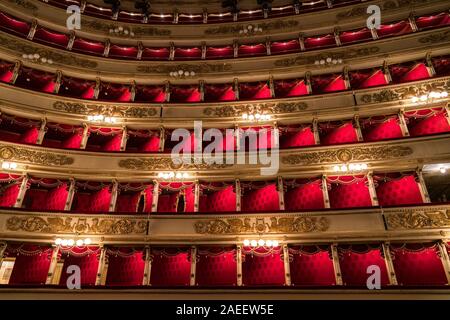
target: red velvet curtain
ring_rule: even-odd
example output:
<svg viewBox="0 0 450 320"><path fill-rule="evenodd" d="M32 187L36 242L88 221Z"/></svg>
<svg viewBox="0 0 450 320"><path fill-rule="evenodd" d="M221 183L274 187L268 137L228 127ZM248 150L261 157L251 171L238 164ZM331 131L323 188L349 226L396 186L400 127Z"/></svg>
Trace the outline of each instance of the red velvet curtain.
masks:
<svg viewBox="0 0 450 320"><path fill-rule="evenodd" d="M274 81L274 85L275 95L277 98L290 97L300 96L309 94L308 87L303 79L296 79L292 80L286 79L288 80L280 80Z"/></svg>
<svg viewBox="0 0 450 320"><path fill-rule="evenodd" d="M352 89L360 89L378 86L387 85L388 83L387 79L383 71L377 68L378 69L368 69L364 70L350 71L349 74L350 84Z"/></svg>
<svg viewBox="0 0 450 320"><path fill-rule="evenodd" d="M391 244L391 253L394 267L398 283L403 286L414 285L446 285L447 283L445 272L441 261L439 257L437 245L433 243L425 244L409 243L407 244Z"/></svg>
<svg viewBox="0 0 450 320"><path fill-rule="evenodd" d="M262 149L269 149L273 147L277 143L275 133L275 128L268 126L264 126L262 127L243 127L239 129L240 146L240 150L252 151Z"/></svg>
<svg viewBox="0 0 450 320"><path fill-rule="evenodd" d="M389 66L390 72L394 83L402 83L430 78L431 76L430 71L424 62L412 62L408 63L393 65Z"/></svg>
<svg viewBox="0 0 450 320"><path fill-rule="evenodd" d="M319 123L319 127L320 139L321 145L331 145L349 143L354 143L358 141L356 130L353 124L353 121L349 120L350 121L339 121Z"/></svg>
<svg viewBox="0 0 450 320"><path fill-rule="evenodd" d="M0 173L0 207L13 207L16 201L19 192L21 181L22 183L23 176L13 175L5 173Z"/></svg>
<svg viewBox="0 0 450 320"><path fill-rule="evenodd" d="M279 127L280 137L279 136L280 144L280 149L289 148L309 146L315 145L315 140L313 131L311 125L307 125L303 126L293 126Z"/></svg>
<svg viewBox="0 0 450 320"><path fill-rule="evenodd" d="M190 250L188 247L182 247L178 248L152 248L152 265L150 282L152 286L189 286L190 280L191 263Z"/></svg>
<svg viewBox="0 0 450 320"><path fill-rule="evenodd" d="M429 109L425 109L405 112L405 117L407 121L409 131L411 136L419 136L442 133L450 132L449 116L443 108L433 108Z"/></svg>
<svg viewBox="0 0 450 320"><path fill-rule="evenodd" d="M367 179L365 176L359 175L357 176L349 176L327 177L329 196L330 204L331 208L339 208L368 207L372 206L371 198L369 192Z"/></svg>
<svg viewBox="0 0 450 320"><path fill-rule="evenodd" d="M377 116L359 120L360 122L361 130L365 141L378 141L390 139L401 138L403 137L403 135L399 122L398 116L393 115L391 116Z"/></svg>
<svg viewBox="0 0 450 320"><path fill-rule="evenodd" d="M237 281L236 251L234 248L218 247L200 247L197 252L196 275L196 284L199 286L227 286L236 285Z"/></svg>
<svg viewBox="0 0 450 320"><path fill-rule="evenodd" d="M420 191L415 173L390 173L388 174L378 174L374 175L374 182L376 182L376 190L378 201L381 206L403 205L418 204L423 204L423 199Z"/></svg>
<svg viewBox="0 0 450 320"><path fill-rule="evenodd" d="M284 262L282 255L282 251L280 247L272 248L260 247L256 248L244 247L242 251L243 255L242 267L243 285L248 286L269 285L280 286L285 284Z"/></svg>
<svg viewBox="0 0 450 320"><path fill-rule="evenodd" d="M8 244L6 251L6 256L11 257L16 257L15 261L9 282L9 284L45 284L50 265L52 253L52 248L48 246L44 246L28 244Z"/></svg>
<svg viewBox="0 0 450 320"><path fill-rule="evenodd" d="M324 201L322 187L322 182L320 178L316 179L284 179L285 194L284 192L285 209L294 211L297 210L307 210L324 209Z"/></svg>
<svg viewBox="0 0 450 320"><path fill-rule="evenodd" d="M240 83L239 86L239 96L240 100L265 99L267 99L271 98L270 88L269 87L267 83L268 82L258 82L256 83Z"/></svg>
<svg viewBox="0 0 450 320"><path fill-rule="evenodd" d="M113 286L141 286L143 280L145 263L142 249L134 248L127 248L107 248L108 268L106 281L106 285Z"/></svg>
<svg viewBox="0 0 450 320"><path fill-rule="evenodd" d="M319 246L313 245L308 245L304 246L293 246L289 247L290 268L291 280L292 285L297 286L305 285L308 286L324 286L335 285L335 278L334 267L332 259L330 246L326 245Z"/></svg>
<svg viewBox="0 0 450 320"><path fill-rule="evenodd" d="M362 286L366 287L368 277L373 273L367 273L367 268L372 265L379 266L381 273L381 286L389 285L389 280L387 272L386 263L383 256L381 245L364 245L338 245L339 261L344 285L353 286Z"/></svg>
<svg viewBox="0 0 450 320"><path fill-rule="evenodd" d="M181 183L177 182L172 183L160 183L160 193L158 199L158 212L176 212L181 210L181 208L178 208L180 196L184 194L184 208L183 212L194 212L194 184L190 182ZM165 190L164 193L161 191Z"/></svg>
<svg viewBox="0 0 450 320"><path fill-rule="evenodd" d="M312 91L314 94L318 94L346 90L347 88L342 74L330 74L332 75L327 75L313 76L311 79Z"/></svg>
<svg viewBox="0 0 450 320"><path fill-rule="evenodd" d="M196 85L187 85L181 86L183 85L179 85L177 86L171 86L171 92L170 101L173 102L179 103L186 102L199 102L200 100L200 94L199 87Z"/></svg>
<svg viewBox="0 0 450 320"><path fill-rule="evenodd" d="M140 184L140 183L133 184L127 183L129 184L120 184L119 187L120 192L117 197L116 210L118 212L139 212L136 210L141 209L145 212L151 212L153 196L153 185ZM143 196L144 208L139 208L139 204Z"/></svg>
<svg viewBox="0 0 450 320"><path fill-rule="evenodd" d="M97 183L91 182L77 182L77 190L74 195L73 210L77 211L96 212L108 212L111 199L110 184Z"/></svg>
<svg viewBox="0 0 450 320"><path fill-rule="evenodd" d="M60 211L64 210L64 209L68 194L67 185L66 183L62 183L58 186L53 188L48 188L28 189L26 193L24 203L29 203L26 207L35 210L39 210Z"/></svg>
<svg viewBox="0 0 450 320"><path fill-rule="evenodd" d="M71 274L67 273L68 266L74 265L79 267L81 272L81 286L91 286L95 285L99 262L100 251L100 247L88 246L83 247L61 247L60 252L60 259L64 261L61 275L60 279L59 284L65 286L68 278Z"/></svg>
<svg viewBox="0 0 450 320"><path fill-rule="evenodd" d="M227 101L234 101L236 98L235 93L233 89L233 85L231 84L207 84L205 85L204 86L204 99L206 102Z"/></svg>
<svg viewBox="0 0 450 320"><path fill-rule="evenodd" d="M262 184L241 182L242 198L241 197L242 211L252 212L250 211L275 211L279 210L279 199L277 187L275 183L265 182L263 180Z"/></svg>
<svg viewBox="0 0 450 320"><path fill-rule="evenodd" d="M231 212L236 210L236 194L234 190L234 182L229 183L217 183L221 186L214 185L213 183L207 183L201 184L201 190L206 190L200 195L199 204L199 212L222 212L227 211Z"/></svg>

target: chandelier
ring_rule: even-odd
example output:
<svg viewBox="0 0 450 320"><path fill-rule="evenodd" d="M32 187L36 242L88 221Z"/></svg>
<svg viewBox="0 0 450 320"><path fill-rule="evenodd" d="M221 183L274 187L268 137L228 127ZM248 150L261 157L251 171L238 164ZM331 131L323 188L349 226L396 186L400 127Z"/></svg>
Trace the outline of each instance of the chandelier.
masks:
<svg viewBox="0 0 450 320"><path fill-rule="evenodd" d="M7 170L13 170L17 169L18 165L16 164L18 163L5 161L3 162L2 163L2 169Z"/></svg>

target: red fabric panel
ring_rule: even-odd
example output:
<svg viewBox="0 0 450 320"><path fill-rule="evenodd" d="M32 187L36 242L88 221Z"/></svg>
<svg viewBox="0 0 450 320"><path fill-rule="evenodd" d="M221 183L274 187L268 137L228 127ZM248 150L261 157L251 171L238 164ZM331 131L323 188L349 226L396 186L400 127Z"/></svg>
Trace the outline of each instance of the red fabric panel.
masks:
<svg viewBox="0 0 450 320"><path fill-rule="evenodd" d="M23 21L17 20L4 13L0 12L0 28L3 30L7 31L8 33L11 32L17 35L23 36L27 36L30 28L29 24Z"/></svg>
<svg viewBox="0 0 450 320"><path fill-rule="evenodd" d="M10 184L5 190L4 188L2 193L1 191L0 200L0 206L3 207L13 207L17 199L20 187L20 184Z"/></svg>
<svg viewBox="0 0 450 320"><path fill-rule="evenodd" d="M306 210L323 209L324 205L323 192L321 186L321 180L316 181L294 188L290 188L286 191L284 195L285 205L285 210Z"/></svg>
<svg viewBox="0 0 450 320"><path fill-rule="evenodd" d="M137 85L136 88L135 102L164 102L166 98L165 93L165 88L166 87L162 86Z"/></svg>
<svg viewBox="0 0 450 320"><path fill-rule="evenodd" d="M3 83L8 83L12 80L13 74L14 64L3 61L0 61L0 81L5 82Z"/></svg>
<svg viewBox="0 0 450 320"><path fill-rule="evenodd" d="M170 50L167 48L145 48L143 51L142 55L142 59L145 60L168 60L170 55Z"/></svg>
<svg viewBox="0 0 450 320"><path fill-rule="evenodd" d="M200 59L202 54L202 52L201 48L197 48L196 47L192 48L176 48L174 58L175 56L175 60L183 60L196 59Z"/></svg>
<svg viewBox="0 0 450 320"><path fill-rule="evenodd" d="M33 38L33 41L40 42L41 42L55 46L61 47L65 49L67 46L69 42L69 38L70 37L65 34L57 33L57 32L44 29L45 28L38 27Z"/></svg>
<svg viewBox="0 0 450 320"><path fill-rule="evenodd" d="M97 212L109 212L109 206L111 198L111 195L108 186L102 189L91 194L76 192L74 198L74 210L78 211Z"/></svg>
<svg viewBox="0 0 450 320"><path fill-rule="evenodd" d="M106 83L102 83L100 90L99 96L99 100L117 101L122 102L129 102L131 99L131 92L129 87L125 85L119 84Z"/></svg>
<svg viewBox="0 0 450 320"><path fill-rule="evenodd" d="M392 36L397 36L407 34L412 32L411 24L407 21L400 21L400 22L392 24L386 25L382 25L377 29L377 33L379 37L380 38Z"/></svg>
<svg viewBox="0 0 450 320"><path fill-rule="evenodd" d="M357 42L371 40L372 36L371 31L367 28L362 28L364 29L349 31L345 31L340 33L339 37L340 39L342 44L345 44Z"/></svg>
<svg viewBox="0 0 450 320"><path fill-rule="evenodd" d="M314 76L311 78L312 92L317 94L347 90L343 75L337 74L339 75L330 75Z"/></svg>
<svg viewBox="0 0 450 320"><path fill-rule="evenodd" d="M245 192L242 198L242 211L272 211L279 210L279 198L277 188L275 184L273 184L262 188Z"/></svg>
<svg viewBox="0 0 450 320"><path fill-rule="evenodd" d="M415 20L417 27L421 30L429 28L438 27L448 25L450 24L450 14L446 12L441 13L436 15L424 16L416 18Z"/></svg>
<svg viewBox="0 0 450 320"><path fill-rule="evenodd" d="M324 35L316 37L309 37L304 40L305 48L308 49L317 49L315 48L334 46L336 45L335 38L333 34L327 34L329 35Z"/></svg>
<svg viewBox="0 0 450 320"><path fill-rule="evenodd" d="M382 206L400 205L417 204L422 204L423 202L419 187L415 179L415 175L409 175L402 178L389 181L379 181L376 190L379 203Z"/></svg>
<svg viewBox="0 0 450 320"><path fill-rule="evenodd" d="M135 192L131 194L129 193L120 193L117 198L116 209L117 212L136 212L138 203L139 200L141 195L140 192Z"/></svg>
<svg viewBox="0 0 450 320"><path fill-rule="evenodd" d="M19 141L21 143L32 144L36 144L39 132L38 128L34 127L31 128L21 135L21 137Z"/></svg>
<svg viewBox="0 0 450 320"><path fill-rule="evenodd" d="M394 83L401 83L420 80L427 79L431 77L429 70L425 64L426 63L418 63L414 64L410 64L398 65L389 66L391 73L392 78Z"/></svg>
<svg viewBox="0 0 450 320"><path fill-rule="evenodd" d="M15 261L10 279L8 284L45 284L51 260L51 256L52 250L48 247L33 246L33 251L37 249L41 251L41 254L33 254L31 255L18 253ZM22 249L28 250L29 245L24 245Z"/></svg>
<svg viewBox="0 0 450 320"><path fill-rule="evenodd" d="M206 51L206 57L207 59L226 58L233 58L234 54L234 51L232 46L228 46L224 47L208 47Z"/></svg>
<svg viewBox="0 0 450 320"><path fill-rule="evenodd" d="M352 89L360 89L378 86L387 85L388 83L385 75L382 70L377 69L375 70L365 70L353 71L349 72L350 84Z"/></svg>
<svg viewBox="0 0 450 320"><path fill-rule="evenodd" d="M199 254L196 266L196 283L200 286L219 286L236 285L237 279L237 267L235 257L236 251L232 249L230 250L224 250L223 253L215 255L207 254ZM199 248L199 252L201 252L202 248Z"/></svg>
<svg viewBox="0 0 450 320"><path fill-rule="evenodd" d="M186 102L199 102L200 100L200 94L199 87L195 85L191 86L172 86L171 88L171 92L170 101L173 102L179 102L177 103Z"/></svg>
<svg viewBox="0 0 450 320"><path fill-rule="evenodd" d="M42 189L31 189L27 190L25 197L25 203L30 202L29 208L35 210L50 210L59 211L64 210L66 200L68 195L67 186L66 184L62 184L59 186L48 190Z"/></svg>
<svg viewBox="0 0 450 320"><path fill-rule="evenodd" d="M447 116L445 112L437 112L430 116L430 117L414 119L409 118L408 124L408 128L411 136L415 137L416 136L420 136L441 133L450 132L450 125Z"/></svg>
<svg viewBox="0 0 450 320"><path fill-rule="evenodd" d="M120 151L121 142L122 136L118 134L111 138L103 145L101 150L104 151Z"/></svg>
<svg viewBox="0 0 450 320"><path fill-rule="evenodd" d="M375 265L379 267L381 272L381 286L389 285L389 281L385 261L381 254L381 249L374 249L363 253L350 250L341 251L339 261L344 285L355 286L367 286L367 280L371 273L367 274L367 268L372 265Z"/></svg>
<svg viewBox="0 0 450 320"><path fill-rule="evenodd" d="M200 205L199 212L215 212L232 211L236 211L236 195L233 190L233 186L230 186L225 189L216 191L200 197Z"/></svg>
<svg viewBox="0 0 450 320"><path fill-rule="evenodd" d="M274 85L275 95L277 98L290 97L300 96L309 94L307 86L304 80L296 80L292 81L288 80L280 80L278 81L274 81Z"/></svg>
<svg viewBox="0 0 450 320"><path fill-rule="evenodd" d="M442 263L439 257L437 248L433 247L429 248L424 248L417 250L413 250L394 248L390 249L393 256L393 263L397 280L400 285L443 285L447 284L445 273Z"/></svg>
<svg viewBox="0 0 450 320"><path fill-rule="evenodd" d="M94 95L95 82L88 81L80 79L64 77L63 76L59 94L78 98L89 99L93 99Z"/></svg>
<svg viewBox="0 0 450 320"><path fill-rule="evenodd" d="M115 45L111 45L110 49L109 54L108 56L114 58L114 57L123 58L135 59L137 58L138 48L136 47L126 47Z"/></svg>
<svg viewBox="0 0 450 320"><path fill-rule="evenodd" d="M370 141L379 141L383 140L399 138L403 137L403 135L399 123L398 117L394 116L389 119L389 118L383 122L379 123L376 122L369 125L368 120L366 125L364 120L361 121L361 130L365 141L369 142Z"/></svg>
<svg viewBox="0 0 450 320"><path fill-rule="evenodd" d="M432 58L432 63L436 72L437 76L445 76L450 74L450 59L448 56L445 56L441 57L436 57Z"/></svg>
<svg viewBox="0 0 450 320"><path fill-rule="evenodd" d="M371 198L367 184L367 180L365 177L363 181L336 184L334 183L331 184L331 190L329 187L329 196L331 208L343 208L364 207L368 207L372 206ZM339 177L339 179L344 178L354 178L352 177Z"/></svg>
<svg viewBox="0 0 450 320"><path fill-rule="evenodd" d="M72 49L74 51L82 52L97 55L103 55L105 47L103 43L99 42L89 41L79 38L76 38L74 42Z"/></svg>
<svg viewBox="0 0 450 320"><path fill-rule="evenodd" d="M142 251L139 251L128 257L109 255L107 260L109 261L106 281L105 285L132 286L137 286L142 285L143 280L145 263Z"/></svg>
<svg viewBox="0 0 450 320"><path fill-rule="evenodd" d="M312 285L327 286L335 284L335 278L333 262L329 252L326 250L318 250L312 246L310 247L302 247L301 250L306 252L298 252L295 247L289 250L291 259L290 260L290 265L291 281L292 285Z"/></svg>
<svg viewBox="0 0 450 320"><path fill-rule="evenodd" d="M280 149L298 147L310 146L315 145L315 141L314 134L310 125L296 132L290 132L282 133L279 138L280 142Z"/></svg>
<svg viewBox="0 0 450 320"><path fill-rule="evenodd" d="M266 82L261 82L257 83L240 83L239 86L239 96L240 100L264 99L268 99L271 98L270 88Z"/></svg>
<svg viewBox="0 0 450 320"><path fill-rule="evenodd" d="M158 200L158 207L157 212L177 212L178 193L176 191L175 193L167 194L160 194Z"/></svg>
<svg viewBox="0 0 450 320"><path fill-rule="evenodd" d="M190 272L191 264L188 258L188 253L184 252L177 253L179 254L169 256L167 255L154 254L152 262L151 276L150 283L154 286L189 286L190 282Z"/></svg>
<svg viewBox="0 0 450 320"><path fill-rule="evenodd" d="M64 262L63 266L60 280L59 285L67 285L67 278L71 275L67 273L67 268L72 265L75 265L79 267L81 272L81 286L91 286L95 285L99 261L97 255L98 254L92 254L83 256L78 256L72 255L64 256Z"/></svg>
<svg viewBox="0 0 450 320"><path fill-rule="evenodd" d="M68 138L64 140L61 144L61 148L74 149L80 149L81 144L82 140L82 135L75 133Z"/></svg>
<svg viewBox="0 0 450 320"><path fill-rule="evenodd" d="M266 53L266 48L264 44L257 44L255 45L240 45L238 49L238 55L239 57L250 56L258 56L265 55Z"/></svg>
<svg viewBox="0 0 450 320"><path fill-rule="evenodd" d="M271 55L275 54L288 53L296 52L300 50L300 46L298 40L289 40L291 41L279 42L275 42L271 43Z"/></svg>
<svg viewBox="0 0 450 320"><path fill-rule="evenodd" d="M358 142L357 133L356 135L356 130L353 125L352 120L338 127L324 130L321 130L321 135L320 138L321 145L329 145L349 143L353 143ZM320 126L321 129L324 127Z"/></svg>
<svg viewBox="0 0 450 320"><path fill-rule="evenodd" d="M219 85L204 85L204 100L207 102L212 101L210 102L217 101L232 101L236 100L236 97L233 88L234 87L230 84L221 84Z"/></svg>
<svg viewBox="0 0 450 320"><path fill-rule="evenodd" d="M243 285L247 286L268 285L285 285L284 263L279 251L280 250L274 250L273 254L268 254L260 257L258 254L245 254L245 259L243 259L242 268ZM267 251L263 248L254 249L257 253Z"/></svg>

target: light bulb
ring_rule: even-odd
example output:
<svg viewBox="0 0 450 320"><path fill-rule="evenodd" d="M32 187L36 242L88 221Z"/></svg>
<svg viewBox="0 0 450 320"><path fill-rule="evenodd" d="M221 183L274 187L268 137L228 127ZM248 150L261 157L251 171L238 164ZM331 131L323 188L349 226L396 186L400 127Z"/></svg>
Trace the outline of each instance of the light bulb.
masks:
<svg viewBox="0 0 450 320"><path fill-rule="evenodd" d="M444 98L448 97L448 92L444 91L445 92L441 92L441 97Z"/></svg>
<svg viewBox="0 0 450 320"><path fill-rule="evenodd" d="M188 173L184 173L183 172L182 177L186 179L187 178L189 178L189 174Z"/></svg>
<svg viewBox="0 0 450 320"><path fill-rule="evenodd" d="M184 74L186 77L189 76L190 72L189 74L189 71L185 71Z"/></svg>
<svg viewBox="0 0 450 320"><path fill-rule="evenodd" d="M261 117L261 116L258 112L256 115L255 113L255 118L258 119L262 118Z"/></svg>
<svg viewBox="0 0 450 320"><path fill-rule="evenodd" d="M337 64L339 62L335 59L333 59L332 62L333 64Z"/></svg>
<svg viewBox="0 0 450 320"><path fill-rule="evenodd" d="M445 174L446 172L446 168L444 167L440 167L439 171L440 171L441 174Z"/></svg>
<svg viewBox="0 0 450 320"><path fill-rule="evenodd" d="M250 245L250 241L247 239L246 238L243 242L244 246L249 246Z"/></svg>
<svg viewBox="0 0 450 320"><path fill-rule="evenodd" d="M182 174L178 172L176 174L176 178L179 179L181 179L182 178Z"/></svg>
<svg viewBox="0 0 450 320"><path fill-rule="evenodd" d="M68 240L64 239L61 241L61 245L63 246L67 246L68 244Z"/></svg>
<svg viewBox="0 0 450 320"><path fill-rule="evenodd" d="M122 26L121 25L118 29L119 31L123 31L124 30Z"/></svg>
<svg viewBox="0 0 450 320"><path fill-rule="evenodd" d="M272 240L267 240L266 242L266 246L271 247L273 244Z"/></svg>
<svg viewBox="0 0 450 320"><path fill-rule="evenodd" d="M69 239L67 242L67 243L69 246L73 246L75 243L76 242L72 239Z"/></svg>
<svg viewBox="0 0 450 320"><path fill-rule="evenodd" d="M330 63L332 60L332 58L328 57L326 60L327 63Z"/></svg>
<svg viewBox="0 0 450 320"><path fill-rule="evenodd" d="M27 59L28 55L27 54L23 54L22 57L22 58Z"/></svg>
<svg viewBox="0 0 450 320"><path fill-rule="evenodd" d="M191 71L190 74L192 77L195 76L196 72L195 74L195 71Z"/></svg>
<svg viewBox="0 0 450 320"><path fill-rule="evenodd" d="M417 103L419 100L419 98L418 97L414 97L411 99L413 103Z"/></svg>
<svg viewBox="0 0 450 320"><path fill-rule="evenodd" d="M169 178L171 178L175 177L175 173L174 172L170 172L169 174Z"/></svg>
<svg viewBox="0 0 450 320"><path fill-rule="evenodd" d="M362 169L362 166L359 164L355 164L354 167L354 169L358 171Z"/></svg>
<svg viewBox="0 0 450 320"><path fill-rule="evenodd" d="M242 118L246 120L247 118L248 120L248 114L247 113L243 113L242 116Z"/></svg>
<svg viewBox="0 0 450 320"><path fill-rule="evenodd" d="M11 163L10 164L10 169L14 170L15 169L17 168L17 163L13 163L15 162Z"/></svg>
<svg viewBox="0 0 450 320"><path fill-rule="evenodd" d="M340 58L338 60L339 65L340 64L344 61Z"/></svg>
<svg viewBox="0 0 450 320"><path fill-rule="evenodd" d="M325 64L325 60L321 59L323 60L320 60L320 64L323 65Z"/></svg>
<svg viewBox="0 0 450 320"><path fill-rule="evenodd" d="M350 164L349 166L349 170L353 171L354 169L355 171L355 165L354 164Z"/></svg>
<svg viewBox="0 0 450 320"><path fill-rule="evenodd" d="M252 245L250 246L256 247L257 245L257 241L255 240L251 240L250 244Z"/></svg>
<svg viewBox="0 0 450 320"><path fill-rule="evenodd" d="M320 63L319 59L318 61L317 59L314 63L315 65L319 65Z"/></svg>
<svg viewBox="0 0 450 320"><path fill-rule="evenodd" d="M179 70L178 73L180 75L184 74L183 73L183 70Z"/></svg>
<svg viewBox="0 0 450 320"><path fill-rule="evenodd" d="M427 100L427 96L425 95L421 95L419 99L421 100L419 101L426 101Z"/></svg>
<svg viewBox="0 0 450 320"><path fill-rule="evenodd" d="M158 174L159 179L160 177L161 179L164 175L164 173L160 172Z"/></svg>
<svg viewBox="0 0 450 320"><path fill-rule="evenodd" d="M368 165L364 163L362 164L361 165L361 169L363 170L367 170L368 169Z"/></svg>
<svg viewBox="0 0 450 320"><path fill-rule="evenodd" d="M83 245L84 243L84 241L80 239L79 238L76 242L76 245L79 247Z"/></svg>
<svg viewBox="0 0 450 320"><path fill-rule="evenodd" d="M90 245L92 242L90 238L86 238L84 241L85 246L86 245Z"/></svg>
<svg viewBox="0 0 450 320"><path fill-rule="evenodd" d="M262 239L261 238L258 242L259 247L260 246L264 246L265 245L265 241Z"/></svg>
<svg viewBox="0 0 450 320"><path fill-rule="evenodd" d="M339 166L337 165L336 164L333 168L333 169L335 172L339 172L340 170Z"/></svg>
<svg viewBox="0 0 450 320"><path fill-rule="evenodd" d="M61 238L57 238L55 241L56 246L57 245L60 245L62 241L62 239Z"/></svg>
<svg viewBox="0 0 450 320"><path fill-rule="evenodd" d="M249 120L253 121L255 118L255 116L253 115L249 115L248 119L249 117Z"/></svg>
<svg viewBox="0 0 450 320"><path fill-rule="evenodd" d="M276 240L273 240L272 243L273 247L277 247L279 244L280 243Z"/></svg>
<svg viewBox="0 0 450 320"><path fill-rule="evenodd" d="M346 165L342 165L341 167L341 171L345 172L348 171L348 167Z"/></svg>

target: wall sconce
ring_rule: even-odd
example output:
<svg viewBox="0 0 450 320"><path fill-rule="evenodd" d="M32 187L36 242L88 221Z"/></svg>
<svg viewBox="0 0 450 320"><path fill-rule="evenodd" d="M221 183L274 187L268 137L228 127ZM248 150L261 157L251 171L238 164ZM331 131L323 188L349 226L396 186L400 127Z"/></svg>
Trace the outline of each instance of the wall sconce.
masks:
<svg viewBox="0 0 450 320"><path fill-rule="evenodd" d="M169 73L170 76L176 78L180 78L195 77L196 75L195 71L190 71L179 69L181 70L175 71L173 71Z"/></svg>
<svg viewBox="0 0 450 320"><path fill-rule="evenodd" d="M272 116L268 114L260 114L262 113L251 114L243 113L242 115L242 119L248 121L256 122L269 121L271 120Z"/></svg>
<svg viewBox="0 0 450 320"><path fill-rule="evenodd" d="M82 239L78 239L76 240L71 238L69 239L65 239L57 238L54 243L59 246L60 245L65 247L68 246L70 247L75 245L79 247L85 245L90 245L92 242L90 238Z"/></svg>
<svg viewBox="0 0 450 320"><path fill-rule="evenodd" d="M13 162L3 161L1 167L2 165L2 169L7 170L13 170L17 169L18 165L17 163Z"/></svg>
<svg viewBox="0 0 450 320"><path fill-rule="evenodd" d="M114 28L111 28L109 29L109 33L115 35L119 36L123 36L128 37L126 36L134 37L135 35L133 31L129 28L123 27L124 26L119 26L113 29Z"/></svg>
<svg viewBox="0 0 450 320"><path fill-rule="evenodd" d="M111 117L102 115L90 115L87 117L88 121L95 122L103 122L111 124L113 124L117 122L117 120L115 117Z"/></svg>
<svg viewBox="0 0 450 320"><path fill-rule="evenodd" d="M346 172L363 171L368 169L368 165L364 163L360 164L353 164L354 163L350 164L336 165L332 169L336 172Z"/></svg>
<svg viewBox="0 0 450 320"><path fill-rule="evenodd" d="M23 54L22 57L24 59L29 60L36 63L42 63L53 64L53 60L49 58L45 57L41 57L40 54L36 53L32 54Z"/></svg>
<svg viewBox="0 0 450 320"><path fill-rule="evenodd" d="M247 247L270 247L277 247L279 244L280 243L276 240L265 240L261 239L257 240L253 239L253 240L246 239L243 241L243 245Z"/></svg>
<svg viewBox="0 0 450 320"><path fill-rule="evenodd" d="M448 92L446 91L439 92L437 91L432 91L427 94L424 94L419 96L415 96L411 98L411 101L414 103L430 103L437 99L441 99L449 97L448 96Z"/></svg>
<svg viewBox="0 0 450 320"><path fill-rule="evenodd" d="M190 175L188 173L184 172L185 173L180 172L176 172L176 173L172 171L173 172L159 172L158 174L158 178L166 180L173 179L186 179L190 178Z"/></svg>
<svg viewBox="0 0 450 320"><path fill-rule="evenodd" d="M239 34L244 35L253 35L258 33L262 33L263 29L260 27L259 26L247 25L248 26L244 26L240 31L239 29Z"/></svg>

